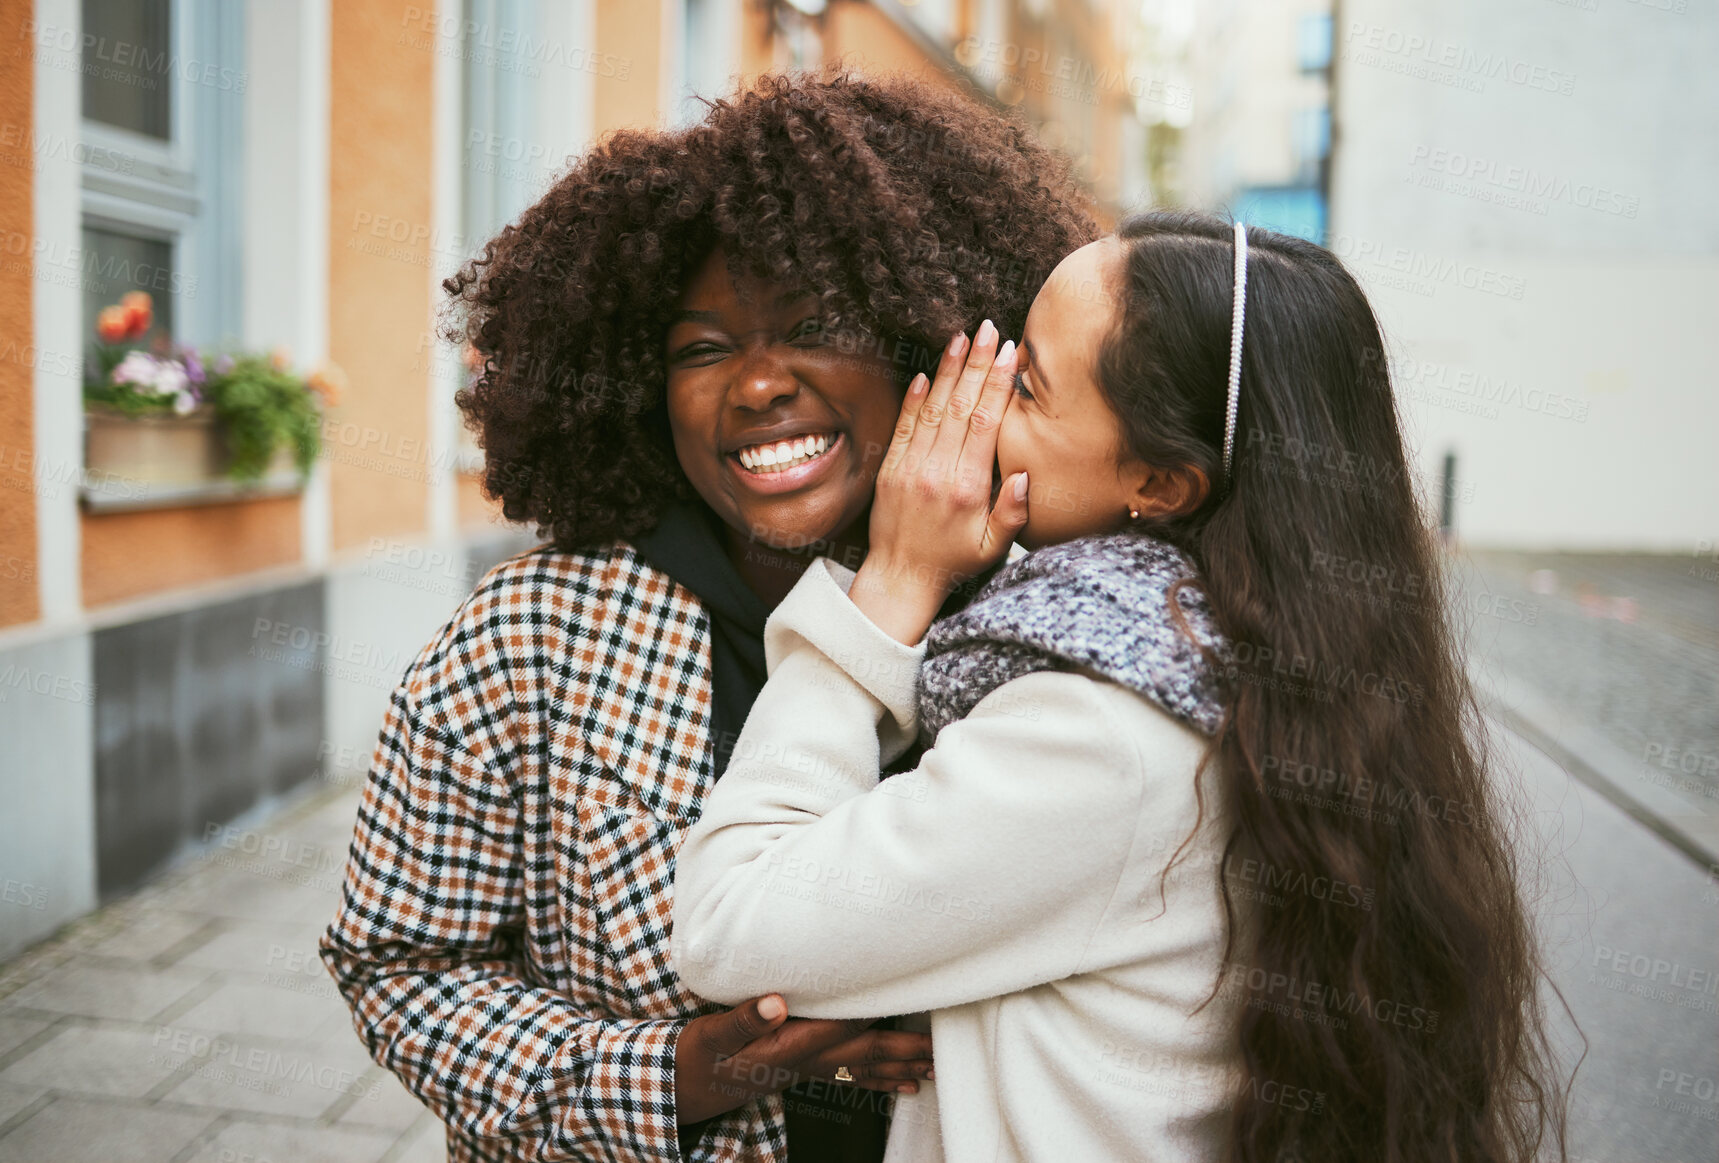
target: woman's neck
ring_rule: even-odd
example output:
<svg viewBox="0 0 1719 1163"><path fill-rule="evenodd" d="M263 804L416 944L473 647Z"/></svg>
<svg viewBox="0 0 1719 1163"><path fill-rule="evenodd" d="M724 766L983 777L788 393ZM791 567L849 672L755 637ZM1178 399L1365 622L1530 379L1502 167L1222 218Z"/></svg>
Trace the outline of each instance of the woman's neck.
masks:
<svg viewBox="0 0 1719 1163"><path fill-rule="evenodd" d="M779 548L754 539L731 527L725 527L725 543L730 560L745 583L772 609L779 605L816 557L826 556L851 569L858 569L866 555L869 514L864 514L845 530L829 538L817 540L800 549Z"/></svg>

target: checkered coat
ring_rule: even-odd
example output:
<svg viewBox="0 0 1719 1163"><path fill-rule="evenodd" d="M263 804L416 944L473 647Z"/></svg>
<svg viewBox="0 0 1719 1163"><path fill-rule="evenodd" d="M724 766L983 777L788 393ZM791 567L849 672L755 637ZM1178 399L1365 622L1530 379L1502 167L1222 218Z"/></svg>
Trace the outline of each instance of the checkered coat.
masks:
<svg viewBox="0 0 1719 1163"><path fill-rule="evenodd" d="M587 554L537 549L496 566L411 666L391 699L358 815L338 914L322 941L322 953L372 1055L446 1121L450 1160L677 1160L673 1043L685 1019L714 1009L683 987L668 960L674 856L713 781L709 623L700 601L620 544ZM692 1157L702 1163L786 1160L781 1100L771 1095L711 1123Z"/></svg>

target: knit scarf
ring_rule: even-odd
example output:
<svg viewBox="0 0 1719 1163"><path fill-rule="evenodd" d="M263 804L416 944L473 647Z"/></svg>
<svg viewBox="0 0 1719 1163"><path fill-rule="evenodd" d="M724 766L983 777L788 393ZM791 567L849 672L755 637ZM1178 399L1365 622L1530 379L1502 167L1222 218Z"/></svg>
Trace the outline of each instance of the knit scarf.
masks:
<svg viewBox="0 0 1719 1163"><path fill-rule="evenodd" d="M1229 655L1192 562L1176 547L1139 533L1125 531L1069 541L1032 551L999 571L961 612L934 624L927 635L918 691L922 738L933 739L943 727L966 716L988 694L1013 679L1038 671L1088 669L1144 696L1175 717L1210 737L1219 729L1224 711L1218 680L1198 647L1207 647L1221 660ZM1175 594L1185 631L1170 608L1172 588L1187 581Z"/></svg>

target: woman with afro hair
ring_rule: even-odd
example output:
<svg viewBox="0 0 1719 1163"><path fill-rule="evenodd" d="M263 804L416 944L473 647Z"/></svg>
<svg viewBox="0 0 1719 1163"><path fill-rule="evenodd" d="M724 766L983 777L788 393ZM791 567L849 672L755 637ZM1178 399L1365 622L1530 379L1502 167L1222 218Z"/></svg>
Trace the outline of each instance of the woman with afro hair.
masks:
<svg viewBox="0 0 1719 1163"><path fill-rule="evenodd" d="M1037 288L1065 255L1097 236L1065 164L1004 115L918 83L834 77L767 77L682 131L620 131L585 156L446 285L481 368L459 402L486 451L485 486L510 520L536 523L547 543L494 568L411 666L393 696L363 796L340 909L321 948L371 1054L446 1121L451 1160L880 1160L889 1101L932 1073L929 1035L883 1022L792 1019L776 994L724 1010L689 992L669 962L670 892L676 852L731 753L764 674L764 620L818 555L856 566L863 558L874 483L909 381L967 335L1019 334Z"/></svg>

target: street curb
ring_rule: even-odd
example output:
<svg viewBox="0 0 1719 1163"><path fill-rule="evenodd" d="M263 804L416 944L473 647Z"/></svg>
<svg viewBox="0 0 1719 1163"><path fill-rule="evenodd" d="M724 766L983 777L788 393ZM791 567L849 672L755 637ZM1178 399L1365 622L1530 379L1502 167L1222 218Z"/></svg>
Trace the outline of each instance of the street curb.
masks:
<svg viewBox="0 0 1719 1163"><path fill-rule="evenodd" d="M1551 705L1525 684L1500 673L1482 673L1471 665L1470 676L1483 710L1547 755L1574 777L1708 873L1719 867L1719 801L1708 810L1652 780L1643 762L1628 755L1585 723Z"/></svg>

